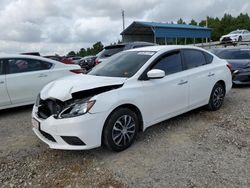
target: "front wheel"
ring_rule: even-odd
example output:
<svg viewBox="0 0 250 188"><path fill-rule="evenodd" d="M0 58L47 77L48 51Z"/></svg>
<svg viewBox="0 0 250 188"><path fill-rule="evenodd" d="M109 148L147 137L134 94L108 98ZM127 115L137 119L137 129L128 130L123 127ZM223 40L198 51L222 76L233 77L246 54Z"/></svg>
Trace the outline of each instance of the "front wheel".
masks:
<svg viewBox="0 0 250 188"><path fill-rule="evenodd" d="M242 41L242 37L240 36L239 35L238 42L241 42Z"/></svg>
<svg viewBox="0 0 250 188"><path fill-rule="evenodd" d="M223 84L217 83L216 83L212 90L210 97L210 98L209 102L207 106L209 110L215 111L221 108L222 105L224 100L225 94L225 88L221 85Z"/></svg>
<svg viewBox="0 0 250 188"><path fill-rule="evenodd" d="M134 141L136 137L138 132L139 122L137 115L132 111L129 109L125 108L121 108L116 110L108 117L108 118L105 124L103 132L103 142L106 147L111 150L119 152L124 150L130 146Z"/></svg>

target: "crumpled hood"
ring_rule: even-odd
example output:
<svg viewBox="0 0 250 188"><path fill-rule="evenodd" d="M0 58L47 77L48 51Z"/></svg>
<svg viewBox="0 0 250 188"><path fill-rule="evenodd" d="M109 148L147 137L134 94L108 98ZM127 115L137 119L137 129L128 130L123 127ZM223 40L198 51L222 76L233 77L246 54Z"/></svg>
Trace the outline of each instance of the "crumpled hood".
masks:
<svg viewBox="0 0 250 188"><path fill-rule="evenodd" d="M72 98L72 93L78 92L106 86L119 85L124 83L127 78L107 77L96 76L79 74L80 75L76 75L63 78L52 82L46 85L42 90L40 94L41 99L46 100L44 99L53 98L58 99L62 101L64 101L68 100Z"/></svg>
<svg viewBox="0 0 250 188"><path fill-rule="evenodd" d="M248 59L244 60L227 60L232 66L232 70L238 70L243 69L249 67L250 67L250 60L246 60Z"/></svg>

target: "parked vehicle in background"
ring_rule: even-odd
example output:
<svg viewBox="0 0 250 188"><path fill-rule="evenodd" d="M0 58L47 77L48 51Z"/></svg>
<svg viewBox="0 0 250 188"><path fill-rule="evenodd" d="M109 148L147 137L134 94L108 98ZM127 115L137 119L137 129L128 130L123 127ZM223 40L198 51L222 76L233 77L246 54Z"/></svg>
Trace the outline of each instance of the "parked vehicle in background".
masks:
<svg viewBox="0 0 250 188"><path fill-rule="evenodd" d="M79 60L83 58L84 57L77 56L73 56L71 57L66 57L69 59L75 64L78 64Z"/></svg>
<svg viewBox="0 0 250 188"><path fill-rule="evenodd" d="M232 43L244 41L250 41L250 32L247 30L235 30L237 31L233 31L226 35L224 35L220 38L220 42L221 44Z"/></svg>
<svg viewBox="0 0 250 188"><path fill-rule="evenodd" d="M85 56L85 57L79 60L78 63L81 67L82 68L87 70L87 71L91 69L95 66L95 60L97 56Z"/></svg>
<svg viewBox="0 0 250 188"><path fill-rule="evenodd" d="M51 59L57 61L61 62L65 64L75 64L73 60L65 56L53 55L46 55L48 56L43 56L43 57Z"/></svg>
<svg viewBox="0 0 250 188"><path fill-rule="evenodd" d="M223 59L225 59L232 65L233 83L237 85L249 85L250 83L250 47L238 48L239 47L235 48L226 48L216 49L212 50L213 53L219 57Z"/></svg>
<svg viewBox="0 0 250 188"><path fill-rule="evenodd" d="M105 59L117 53L125 50L137 48L149 46L153 46L156 44L147 42L141 42L139 41L137 42L122 43L120 44L112 45L104 47L104 48L101 52L96 55L97 57L95 61L96 61L96 64L98 64L102 62Z"/></svg>
<svg viewBox="0 0 250 188"><path fill-rule="evenodd" d="M38 137L52 148L56 149L79 150L90 149L104 145L108 148L115 151L121 151L127 148L134 142L139 131L143 131L150 126L193 109L206 105L210 110L217 110L222 106L225 95L231 88L232 84L232 79L230 70L227 62L200 48L184 46L152 46L124 51L116 54L94 68L86 75L78 75L54 81L44 87L41 92L33 109L32 115L33 119L33 130Z"/></svg>
<svg viewBox="0 0 250 188"><path fill-rule="evenodd" d="M73 75L82 71L78 65L66 65L57 61L52 60L45 58L37 56L25 55L18 55L14 56L1 56L0 59L0 109L2 109L30 104L34 104L36 98L43 86L52 81L63 77Z"/></svg>

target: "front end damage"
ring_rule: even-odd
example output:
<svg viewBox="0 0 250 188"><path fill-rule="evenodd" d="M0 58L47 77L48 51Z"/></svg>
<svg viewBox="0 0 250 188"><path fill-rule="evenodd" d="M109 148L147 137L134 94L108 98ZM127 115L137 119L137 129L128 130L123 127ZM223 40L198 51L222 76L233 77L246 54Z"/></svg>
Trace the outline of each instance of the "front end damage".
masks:
<svg viewBox="0 0 250 188"><path fill-rule="evenodd" d="M91 98L105 92L120 88L124 84L118 84L114 85L104 86L81 91L75 92L71 94L71 99L63 101L62 100L50 97L51 98L43 98L39 95L33 109L33 130L39 138L50 146L50 148L57 149L61 149L80 150L89 149L97 147L101 145L101 141L102 127L104 123L104 118L102 113L98 113L92 114L89 111L96 101Z"/></svg>

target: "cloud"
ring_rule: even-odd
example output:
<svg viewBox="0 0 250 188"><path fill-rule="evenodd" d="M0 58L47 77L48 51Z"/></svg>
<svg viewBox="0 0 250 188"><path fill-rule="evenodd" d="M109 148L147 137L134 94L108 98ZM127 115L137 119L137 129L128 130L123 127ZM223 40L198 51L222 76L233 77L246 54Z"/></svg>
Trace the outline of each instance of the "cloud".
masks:
<svg viewBox="0 0 250 188"><path fill-rule="evenodd" d="M88 47L97 41L101 41L106 45L119 40L122 29L121 10L125 10L125 22L127 27L133 21L137 20L166 22L177 21L180 17L189 22L192 18L199 21L203 19L207 16L220 17L225 13L229 13L236 16L241 12L246 13L250 13L250 4L249 0L243 0L239 1L231 0L206 0L208 1L194 0L185 1L181 0L132 0L109 0L105 1L101 0L52 0L0 0L0 53L17 53L27 51L39 51L43 54L49 54L57 53L64 54L72 50L78 50L83 47Z"/></svg>

